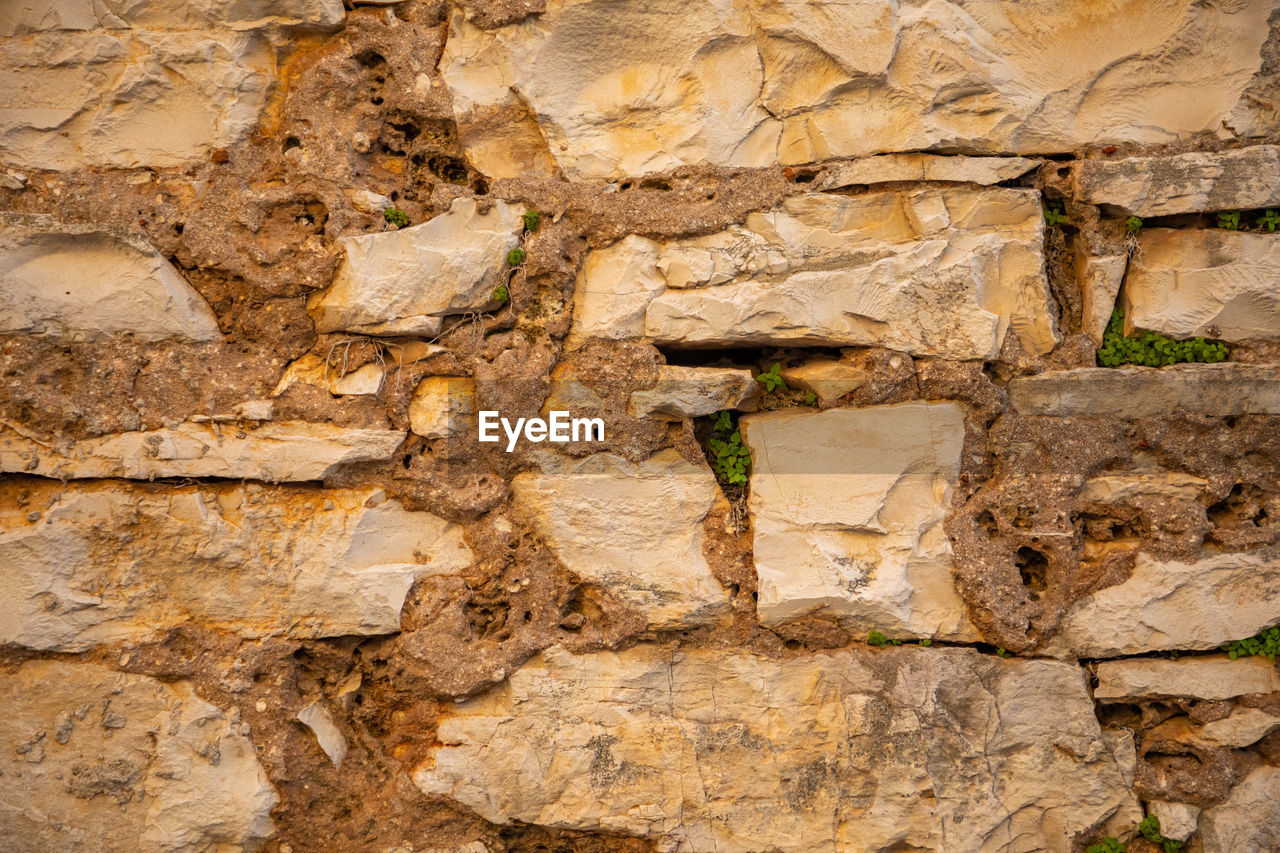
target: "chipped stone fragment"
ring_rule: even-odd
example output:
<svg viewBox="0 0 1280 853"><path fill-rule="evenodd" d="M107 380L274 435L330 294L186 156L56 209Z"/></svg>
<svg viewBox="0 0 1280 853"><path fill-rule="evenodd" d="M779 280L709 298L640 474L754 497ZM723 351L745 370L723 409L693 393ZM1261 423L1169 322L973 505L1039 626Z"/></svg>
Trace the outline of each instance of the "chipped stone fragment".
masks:
<svg viewBox="0 0 1280 853"><path fill-rule="evenodd" d="M653 388L631 393L629 406L634 417L663 417L676 420L710 415L721 410L738 409L752 403L759 397L760 387L749 369L686 367L662 365L658 367L658 381Z"/></svg>
<svg viewBox="0 0 1280 853"><path fill-rule="evenodd" d="M815 394L821 402L833 402L866 383L867 375L865 370L849 363L828 359L819 359L805 362L801 365L782 368L781 375L789 386Z"/></svg>
<svg viewBox="0 0 1280 853"><path fill-rule="evenodd" d="M385 369L377 364L370 363L344 374L340 358L337 364L313 354L308 354L290 363L282 377L272 392L273 397L282 394L294 385L300 383L311 385L325 389L335 396L353 396L377 394L381 389L385 376Z"/></svg>
<svg viewBox="0 0 1280 853"><path fill-rule="evenodd" d="M1120 287L1123 281L1128 262L1127 255L1094 255L1089 252L1087 242L1082 235L1077 235L1072 244L1077 274L1082 296L1082 329L1096 344L1101 345L1107 325L1110 321Z"/></svg>
<svg viewBox="0 0 1280 853"><path fill-rule="evenodd" d="M318 700L309 704L297 713L296 718L311 730L321 748L336 768L340 769L348 750L348 745L345 737L323 705Z"/></svg>

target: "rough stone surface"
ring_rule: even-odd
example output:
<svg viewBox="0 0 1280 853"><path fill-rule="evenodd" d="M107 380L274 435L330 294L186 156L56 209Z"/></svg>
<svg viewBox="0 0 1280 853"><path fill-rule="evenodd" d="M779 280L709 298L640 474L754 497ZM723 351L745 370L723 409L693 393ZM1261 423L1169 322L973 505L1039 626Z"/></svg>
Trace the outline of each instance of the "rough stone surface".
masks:
<svg viewBox="0 0 1280 853"><path fill-rule="evenodd" d="M1228 699L1251 694L1280 692L1280 673L1274 662L1258 657L1245 657L1232 661L1225 654L1176 659L1138 659L1100 662L1097 666L1098 685L1094 692L1095 699L1106 701L1122 701L1166 697L1192 697L1211 701Z"/></svg>
<svg viewBox="0 0 1280 853"><path fill-rule="evenodd" d="M1123 214L1151 217L1197 212L1263 208L1280 204L1280 147L1267 145L1213 153L1192 152L1170 157L1139 157L1116 160L1086 159L1076 163L1071 174L1074 194L1081 201L1113 207Z"/></svg>
<svg viewBox="0 0 1280 853"><path fill-rule="evenodd" d="M12 164L39 169L70 169L83 166L131 167L179 165L242 140L257 123L276 75L281 53L280 28L333 28L343 21L343 7L335 0L230 3L209 1L177 4L104 4L35 0L0 11L0 147Z"/></svg>
<svg viewBox="0 0 1280 853"><path fill-rule="evenodd" d="M341 361L335 364L332 360L309 354L290 364L272 393L273 397L278 396L296 384L301 383L323 388L335 396L357 396L377 394L381 387L386 374L378 364L367 364L347 373L343 372Z"/></svg>
<svg viewBox="0 0 1280 853"><path fill-rule="evenodd" d="M1195 562L1158 560L1146 554L1138 554L1132 574L1122 583L1092 592L1070 605L1055 645L1083 657L1108 657L1166 650L1213 649L1226 642L1244 638L1280 622L1280 555L1273 549L1207 556Z"/></svg>
<svg viewBox="0 0 1280 853"><path fill-rule="evenodd" d="M308 308L320 331L344 331L371 334L434 335L440 331L443 317L480 309L493 303L494 290L502 283L509 251L518 245L523 207L496 201L486 213L474 199L463 198L455 200L448 211L425 223L394 231L342 238L345 259L330 289L309 299Z"/></svg>
<svg viewBox="0 0 1280 853"><path fill-rule="evenodd" d="M725 409L739 409L754 403L760 395L760 386L749 370L726 368L695 368L661 365L658 369L658 381L652 388L634 392L630 396L629 408L635 417L658 417L674 419L691 418L709 415Z"/></svg>
<svg viewBox="0 0 1280 853"><path fill-rule="evenodd" d="M823 402L833 402L850 392L866 384L868 378L866 371L856 365L840 361L819 359L806 362L801 365L783 368L781 374L788 385L816 395Z"/></svg>
<svg viewBox="0 0 1280 853"><path fill-rule="evenodd" d="M925 181L992 185L1018 178L1037 167L1038 161L1020 157L964 157L909 153L881 155L838 164L826 171L815 182L815 189L826 190L858 185L913 181Z"/></svg>
<svg viewBox="0 0 1280 853"><path fill-rule="evenodd" d="M160 492L89 485L58 493L44 488L36 505L0 507L0 572L9 591L0 605L0 643L61 652L80 652L101 643L151 638L177 625L200 625L254 637L281 635L301 638L392 633L399 630L402 605L413 581L429 575L458 574L473 558L459 527L426 512L410 512L375 489L322 491L248 486L199 487Z"/></svg>
<svg viewBox="0 0 1280 853"><path fill-rule="evenodd" d="M475 385L472 379L464 377L433 376L425 379L417 386L409 405L411 432L427 438L446 438L456 435L475 419L470 417L475 413Z"/></svg>
<svg viewBox="0 0 1280 853"><path fill-rule="evenodd" d="M101 335L127 333L144 342L175 338L196 341L218 341L221 337L216 318L205 301L196 293L172 264L142 240L87 227L0 225L0 335L18 332L84 339Z"/></svg>
<svg viewBox="0 0 1280 853"><path fill-rule="evenodd" d="M132 479L152 479L164 477L211 477L255 479L270 482L321 480L333 474L341 465L386 458L402 443L405 432L382 429L344 429L331 424L281 421L242 427L212 423L185 422L171 429L111 434L52 447L27 437L11 427L0 430L0 472L24 473L57 478L122 477Z"/></svg>
<svg viewBox="0 0 1280 853"><path fill-rule="evenodd" d="M575 656L553 649L531 660L498 689L450 708L440 727L441 746L415 771L414 780L423 791L452 798L491 821L603 830L649 838L665 849L733 851L847 849L1067 850L1074 833L1108 821L1136 820L1140 815L1094 717L1079 669L1050 661L1001 661L966 650L896 649L877 654L840 652L780 662L753 655L637 648L625 652ZM999 778L994 788L977 780Z"/></svg>
<svg viewBox="0 0 1280 853"><path fill-rule="evenodd" d="M777 210L749 215L745 224L713 235L661 244L635 235L588 255L575 292L575 334L580 337L641 338L679 346L754 344L865 345L964 359L995 357L1010 329L1030 351L1045 352L1058 340L1042 263L1043 218L1035 194L1019 190L952 189L876 193L853 197L814 193L789 199Z"/></svg>
<svg viewBox="0 0 1280 853"><path fill-rule="evenodd" d="M1120 287L1123 281L1128 262L1127 255L1093 255L1088 252L1087 242L1078 234L1072 245L1082 300L1082 329L1097 346L1102 343L1104 332L1113 312Z"/></svg>
<svg viewBox="0 0 1280 853"><path fill-rule="evenodd" d="M1151 801L1146 804L1147 813L1156 816L1160 823L1160 833L1166 837L1184 842L1196 830L1198 818L1201 810L1195 806L1187 804L1162 801Z"/></svg>
<svg viewBox="0 0 1280 853"><path fill-rule="evenodd" d="M236 719L201 699L185 681L167 685L149 677L115 672L98 664L53 660L27 661L0 681L0 800L6 850L23 851L135 850L144 853L164 853L181 850L213 850L237 853L258 850L274 830L270 812L279 799L259 764L253 744Z"/></svg>
<svg viewBox="0 0 1280 853"><path fill-rule="evenodd" d="M1139 251L1130 264L1125 280L1124 301L1126 326L1157 331L1176 338L1203 336L1233 341L1280 341L1280 301L1275 284L1280 278L1280 240L1269 234L1215 230L1191 231L1168 229L1144 229L1139 239Z"/></svg>
<svg viewBox="0 0 1280 853"><path fill-rule="evenodd" d="M1280 849L1280 809L1275 792L1280 789L1280 766L1259 766L1234 788L1226 802L1204 810L1199 820L1200 837L1205 853L1237 853L1242 850L1251 853Z"/></svg>
<svg viewBox="0 0 1280 853"><path fill-rule="evenodd" d="M728 593L712 574L702 551L706 536L700 523L722 500L710 469L693 465L670 449L635 464L613 454L597 454L581 459L548 457L541 472L519 474L512 480L512 493L565 567L583 579L600 585L643 616L654 628L708 622L728 607Z"/></svg>
<svg viewBox="0 0 1280 853"><path fill-rule="evenodd" d="M1220 363L1216 364L1173 365L1161 368L1084 368L1043 373L1035 376L1013 379L1008 386L1012 404L1020 414L1061 417L1103 417L1124 418L1166 417L1179 413L1220 417L1250 414L1280 414L1280 374L1271 366Z"/></svg>
<svg viewBox="0 0 1280 853"><path fill-rule="evenodd" d="M1205 6L1179 0L1154 7L1111 2L1085 11L1048 3L1025 4L983 0L942 7L926 3L896 7L865 0L839 5L680 2L664 0L636 8L616 0L551 1L544 13L492 32L465 25L456 16L448 38L451 54L442 71L452 90L466 92L465 115L518 100L527 104L555 161L570 178L617 178L699 163L745 166L806 163L825 158L933 148L983 152L1055 152L1111 142L1165 143L1221 129L1260 66L1269 4L1260 0Z"/></svg>
<svg viewBox="0 0 1280 853"><path fill-rule="evenodd" d="M1150 736L1166 740L1174 740L1194 746L1209 749L1218 747L1243 748L1251 746L1280 726L1280 716L1256 708L1236 707L1225 717L1199 725L1193 724L1189 718L1179 717L1166 722L1153 729Z"/></svg>
<svg viewBox="0 0 1280 853"><path fill-rule="evenodd" d="M759 582L757 614L768 625L817 611L831 613L861 632L876 629L888 635L970 641L978 639L951 580L951 548L941 527L958 474L964 434L963 413L954 403L912 403L894 406L831 410L820 413L796 410L744 417L740 423L743 439L752 452L749 505L754 531L754 561Z"/></svg>

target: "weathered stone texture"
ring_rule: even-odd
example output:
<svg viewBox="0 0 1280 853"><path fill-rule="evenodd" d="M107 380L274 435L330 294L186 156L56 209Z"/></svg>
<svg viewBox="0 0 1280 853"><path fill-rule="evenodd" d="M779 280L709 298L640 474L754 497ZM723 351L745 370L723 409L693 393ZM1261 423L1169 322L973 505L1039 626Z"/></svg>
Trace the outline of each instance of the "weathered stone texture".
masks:
<svg viewBox="0 0 1280 853"><path fill-rule="evenodd" d="M1032 352L1047 352L1058 338L1043 267L1043 219L1036 193L1020 190L954 189L876 193L853 197L814 193L789 199L777 210L749 215L745 224L710 236L662 243L633 235L587 257L575 291L575 336L619 339L646 338L660 344L703 347L744 344L863 345L962 359L994 358L1010 330Z"/></svg>
<svg viewBox="0 0 1280 853"><path fill-rule="evenodd" d="M706 416L722 410L741 408L754 402L760 396L760 386L749 370L726 368L692 368L662 365L658 369L658 381L652 388L634 392L630 396L629 408L636 417L662 417L676 419Z"/></svg>
<svg viewBox="0 0 1280 853"><path fill-rule="evenodd" d="M1259 68L1270 4L1264 0L1206 5L1177 0L1139 6L1115 1L1082 9L1055 3L978 0L943 5L921 2L891 6L866 0L844 4L659 1L637 6L616 0L551 0L544 13L494 31L483 31L454 16L443 74L451 88L465 93L460 119L516 102L526 104L555 162L571 178L615 178L700 163L745 166L806 163L827 158L935 148L973 152L1063 152L1107 142L1166 143L1220 130Z"/></svg>
<svg viewBox="0 0 1280 853"><path fill-rule="evenodd" d="M992 185L1019 178L1038 166L1038 161L1020 157L968 157L908 153L879 155L838 164L826 170L814 183L814 189L826 190L858 185L870 185L895 182L920 181Z"/></svg>
<svg viewBox="0 0 1280 853"><path fill-rule="evenodd" d="M1098 685L1094 692L1095 699L1112 702L1169 697L1184 697L1208 700L1224 700L1246 695L1280 692L1280 672L1273 662L1259 657L1246 657L1232 661L1225 654L1172 660L1151 658L1100 662L1097 666Z"/></svg>
<svg viewBox="0 0 1280 853"><path fill-rule="evenodd" d="M965 650L904 649L823 655L780 661L746 654L639 647L624 652L574 656L555 648L536 657L491 692L453 706L439 726L441 745L414 773L422 791L451 798L490 821L607 831L650 838L663 849L736 851L846 849L1067 850L1073 835L1097 824L1132 822L1141 816L1099 728L1078 667L1049 661L1004 661Z"/></svg>
<svg viewBox="0 0 1280 853"><path fill-rule="evenodd" d="M409 512L377 490L303 490L249 486L200 487L158 492L88 486L42 493L48 502L0 509L0 574L8 591L0 605L0 643L61 652L80 652L101 643L152 638L175 626L196 625L256 637L280 635L302 638L395 633L408 588L421 576L457 573L472 562L461 528L426 512Z"/></svg>
<svg viewBox="0 0 1280 853"><path fill-rule="evenodd" d="M951 580L951 547L941 527L958 474L964 435L963 413L955 403L908 403L895 406L832 410L820 413L796 410L744 417L740 424L744 441L752 450L749 506L754 534L754 561L759 582L758 615L768 625L817 611L831 613L863 633L873 628L889 635L969 641L979 640Z"/></svg>
<svg viewBox="0 0 1280 853"><path fill-rule="evenodd" d="M1139 157L1116 160L1086 159L1074 165L1072 173L1073 190L1078 200L1115 207L1122 214L1151 217L1198 212L1262 208L1280 204L1280 147L1267 145L1214 153L1193 152L1168 157Z"/></svg>
<svg viewBox="0 0 1280 853"><path fill-rule="evenodd" d="M1231 341L1280 341L1280 295L1275 284L1280 278L1280 241L1270 234L1207 230L1144 229L1139 240L1139 250L1131 261L1125 278L1124 299L1126 327L1154 330L1176 338L1203 336Z"/></svg>
<svg viewBox="0 0 1280 853"><path fill-rule="evenodd" d="M1161 368L1083 368L1043 373L1035 376L1013 379L1009 384L1010 397L1014 408L1021 414L1062 417L1100 417L1125 418L1168 417L1181 412L1216 417L1250 414L1280 414L1280 374L1273 366L1220 363L1213 364L1174 365Z"/></svg>
<svg viewBox="0 0 1280 853"><path fill-rule="evenodd" d="M240 853L259 850L274 830L270 812L279 799L259 764L246 725L201 699L186 681L167 685L149 677L116 672L97 664L52 660L26 662L0 681L0 815L6 849L18 852L127 850L152 853L195 850Z"/></svg>
<svg viewBox="0 0 1280 853"><path fill-rule="evenodd" d="M1205 853L1259 853L1280 849L1280 803L1275 794L1280 788L1280 768L1273 766L1259 766L1235 787L1227 801L1203 811L1199 819L1200 836Z"/></svg>
<svg viewBox="0 0 1280 853"><path fill-rule="evenodd" d="M425 378L415 390L409 405L409 414L412 433L428 438L447 438L458 434L462 429L475 423L475 384L473 379L465 377L434 376Z"/></svg>

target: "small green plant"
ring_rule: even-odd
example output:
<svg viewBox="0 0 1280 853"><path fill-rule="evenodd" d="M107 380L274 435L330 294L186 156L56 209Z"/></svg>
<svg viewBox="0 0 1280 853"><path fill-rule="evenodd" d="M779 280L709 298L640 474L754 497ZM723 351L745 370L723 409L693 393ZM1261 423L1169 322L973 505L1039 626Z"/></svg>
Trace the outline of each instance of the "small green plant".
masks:
<svg viewBox="0 0 1280 853"><path fill-rule="evenodd" d="M998 647L995 651L996 655L1001 658L1008 658L1011 654L1003 647Z"/></svg>
<svg viewBox="0 0 1280 853"><path fill-rule="evenodd" d="M1125 221L1126 230L1131 234L1136 234L1143 228L1143 222L1139 217L1130 215Z"/></svg>
<svg viewBox="0 0 1280 853"><path fill-rule="evenodd" d="M518 266L523 263L526 257L526 253L521 248L515 248L508 253L506 259L508 265L513 266Z"/></svg>
<svg viewBox="0 0 1280 853"><path fill-rule="evenodd" d="M1128 337L1124 336L1123 309L1116 308L1104 332L1103 342L1097 353L1098 364L1105 367L1115 367L1130 364L1158 367L1184 362L1213 363L1224 361L1229 354L1226 343L1210 340L1200 337L1179 341L1153 331L1144 331L1135 336Z"/></svg>
<svg viewBox="0 0 1280 853"><path fill-rule="evenodd" d="M780 364L775 362L768 372L763 372L755 378L763 384L767 392L772 393L779 391L785 392L789 390L784 380L780 374L781 367Z"/></svg>
<svg viewBox="0 0 1280 853"><path fill-rule="evenodd" d="M504 284L498 286L494 291L491 297L493 301L500 303L505 303L509 301L510 297L508 287Z"/></svg>
<svg viewBox="0 0 1280 853"><path fill-rule="evenodd" d="M1228 230L1239 230L1240 224L1240 211L1225 211L1217 214L1217 223L1218 227Z"/></svg>
<svg viewBox="0 0 1280 853"><path fill-rule="evenodd" d="M1092 845L1086 848L1086 853L1126 853L1127 846L1114 837L1108 836L1102 839L1099 843Z"/></svg>
<svg viewBox="0 0 1280 853"><path fill-rule="evenodd" d="M808 392L803 399L806 406L813 406L817 405L818 398L815 392Z"/></svg>
<svg viewBox="0 0 1280 853"><path fill-rule="evenodd" d="M918 645L922 647L930 647L932 644L932 638L923 638L918 641Z"/></svg>
<svg viewBox="0 0 1280 853"><path fill-rule="evenodd" d="M521 215L525 227L529 232L537 232L540 222L540 215L538 211L534 210L530 210Z"/></svg>
<svg viewBox="0 0 1280 853"><path fill-rule="evenodd" d="M1222 650L1226 652L1231 660L1247 656L1259 656L1273 661L1280 653L1280 625L1261 631L1252 637L1241 640L1232 641L1221 646Z"/></svg>
<svg viewBox="0 0 1280 853"><path fill-rule="evenodd" d="M1044 216L1047 226L1054 227L1068 221L1064 209L1063 201L1050 201L1044 209Z"/></svg>
<svg viewBox="0 0 1280 853"><path fill-rule="evenodd" d="M1256 219L1256 223L1260 229L1264 228L1269 232L1274 233L1278 225L1280 225L1280 211L1273 209L1268 209Z"/></svg>
<svg viewBox="0 0 1280 853"><path fill-rule="evenodd" d="M387 207L383 212L385 221L390 224L400 227L405 227L410 223L406 213L394 207Z"/></svg>
<svg viewBox="0 0 1280 853"><path fill-rule="evenodd" d="M1184 846L1183 842L1168 838L1161 834L1158 816L1149 813L1138 825L1138 830L1144 839L1161 846L1163 853L1180 853Z"/></svg>
<svg viewBox="0 0 1280 853"><path fill-rule="evenodd" d="M713 470L722 484L731 485L746 485L751 459L749 448L742 443L740 432L728 411L720 411L712 424L717 436L707 441L713 457L712 462Z"/></svg>
<svg viewBox="0 0 1280 853"><path fill-rule="evenodd" d="M877 630L869 630L866 644L882 648L890 645L895 646L901 645L903 641L900 639L892 639Z"/></svg>

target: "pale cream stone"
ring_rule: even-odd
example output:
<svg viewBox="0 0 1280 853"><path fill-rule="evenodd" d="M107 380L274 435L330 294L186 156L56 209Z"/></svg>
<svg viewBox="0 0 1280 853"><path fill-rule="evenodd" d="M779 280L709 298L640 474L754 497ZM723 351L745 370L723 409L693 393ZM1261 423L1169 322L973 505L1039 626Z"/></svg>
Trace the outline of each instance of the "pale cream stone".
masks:
<svg viewBox="0 0 1280 853"><path fill-rule="evenodd" d="M335 362L332 356L325 358L309 353L289 364L284 374L272 392L272 396L278 396L296 384L301 383L322 388L336 396L357 396L377 394L381 389L385 374L385 369L371 362L344 375L340 356Z"/></svg>
<svg viewBox="0 0 1280 853"><path fill-rule="evenodd" d="M0 603L0 642L43 650L75 653L103 643L150 638L173 627L192 623L249 637L282 636L305 638L398 632L402 606L411 584L427 575L456 573L472 562L461 528L426 512L408 512L376 490L296 490L227 485L151 492L131 488L70 486L33 515L30 506L0 513L0 572L8 592Z"/></svg>
<svg viewBox="0 0 1280 853"><path fill-rule="evenodd" d="M631 414L636 417L655 417L678 420L710 415L722 410L739 409L754 403L760 395L760 386L750 371L745 369L689 367L663 365L658 368L658 380L653 388L633 392L628 400Z"/></svg>
<svg viewBox="0 0 1280 853"><path fill-rule="evenodd" d="M413 433L428 438L448 438L457 434L474 421L470 416L475 413L475 380L465 377L433 376L423 379L415 390L409 406L410 429Z"/></svg>
<svg viewBox="0 0 1280 853"><path fill-rule="evenodd" d="M1204 853L1261 853L1280 849L1280 800L1275 796L1280 787L1280 768L1264 764L1251 771L1245 779L1236 785L1225 802L1205 809L1200 815L1199 827Z"/></svg>
<svg viewBox="0 0 1280 853"><path fill-rule="evenodd" d="M298 712L295 718L311 730L322 750L338 770L340 768L348 750L348 745L345 737L335 723L321 701L313 701Z"/></svg>
<svg viewBox="0 0 1280 853"><path fill-rule="evenodd" d="M789 386L815 394L823 402L833 402L866 383L868 374L862 369L849 363L828 359L810 360L801 365L782 368L781 375Z"/></svg>
<svg viewBox="0 0 1280 853"><path fill-rule="evenodd" d="M1209 480L1184 473L1162 471L1157 473L1119 474L1104 474L1088 479L1077 494L1078 500L1105 503L1118 503L1144 496L1155 496L1186 500L1196 500L1209 486Z"/></svg>
<svg viewBox="0 0 1280 853"><path fill-rule="evenodd" d="M1010 398L1015 409L1022 415L1066 417L1101 417L1124 418L1166 417L1181 412L1218 417L1251 414L1280 414L1280 375L1273 366L1227 363L1212 364L1182 364L1163 367L1087 368L1048 372L1014 379L1009 384Z"/></svg>
<svg viewBox="0 0 1280 853"><path fill-rule="evenodd" d="M1079 161L1072 166L1072 186L1075 197L1084 202L1113 207L1123 214L1150 217L1209 211L1264 208L1280 204L1280 146L1261 145L1240 149L1217 152L1191 152L1172 156L1126 158L1117 160L1087 159Z"/></svg>
<svg viewBox="0 0 1280 853"><path fill-rule="evenodd" d="M1177 338L1202 336L1235 342L1280 340L1280 296L1275 285L1280 278L1280 239L1268 234L1210 230L1144 229L1139 238L1139 250L1131 261L1125 278L1124 299L1126 329L1149 329Z"/></svg>
<svg viewBox="0 0 1280 853"><path fill-rule="evenodd" d="M1142 817L1108 742L1102 735L1079 667L1047 660L1003 660L964 649L908 648L809 655L786 660L710 649L671 649L642 645L623 651L574 656L556 647L536 655L500 686L444 710L438 733L441 744L412 774L425 794L447 797L495 824L523 823L643 837L662 850L803 853L818 850L1068 850L1074 835L1096 824L1116 834Z"/></svg>
<svg viewBox="0 0 1280 853"><path fill-rule="evenodd" d="M1273 662L1259 657L1248 657L1230 660L1225 654L1169 660L1154 658L1108 661L1097 664L1098 685L1094 692L1095 700L1116 702L1169 697L1185 697L1212 701L1231 699L1239 696L1280 691L1280 672Z"/></svg>
<svg viewBox="0 0 1280 853"><path fill-rule="evenodd" d="M0 226L0 334L39 334L84 340L110 334L129 334L142 341L176 339L206 342L221 340L218 323L210 307L173 266L145 241L91 227L9 222Z"/></svg>
<svg viewBox="0 0 1280 853"><path fill-rule="evenodd" d="M816 611L831 613L858 631L878 630L892 637L930 637L962 642L980 639L951 580L952 551L942 526L958 474L964 435L963 411L954 403L916 403L816 412L802 408L744 417L739 426L752 455L749 506L754 536L754 560L759 583L757 614L763 623L775 624Z"/></svg>
<svg viewBox="0 0 1280 853"><path fill-rule="evenodd" d="M160 477L215 477L262 480L268 482L323 480L342 465L388 458L402 442L406 433L397 430L344 428L325 423L281 421L242 427L187 421L173 428L110 434L52 446L21 434L12 424L0 423L0 472L25 473L61 479L115 477L150 480Z"/></svg>
<svg viewBox="0 0 1280 853"><path fill-rule="evenodd" d="M1161 801L1150 801L1146 804L1148 814L1155 815L1160 823L1160 832L1164 837L1184 842L1196 831L1198 818L1201 812L1200 808L1190 804Z"/></svg>
<svg viewBox="0 0 1280 853"><path fill-rule="evenodd" d="M1150 737L1177 741L1205 748L1243 748L1251 746L1280 726L1280 716L1259 709L1238 706L1226 717L1198 726L1187 717L1177 717L1159 725L1150 731Z"/></svg>
<svg viewBox="0 0 1280 853"><path fill-rule="evenodd" d="M1050 645L1081 657L1109 657L1164 650L1213 649L1229 641L1244 638L1280 622L1280 556L1273 547L1261 550L1218 554L1193 562L1163 561L1139 552L1131 576L1121 584L1099 589L1072 603L1063 618L1060 633Z"/></svg>
<svg viewBox="0 0 1280 853"><path fill-rule="evenodd" d="M308 309L321 332L347 331L368 334L434 335L440 331L443 317L479 310L494 302L493 296L507 270L507 253L518 246L524 208L495 200L488 212L481 213L475 198L457 198L448 211L423 224L392 231L341 238L346 256L331 288L308 299Z"/></svg>
<svg viewBox="0 0 1280 853"><path fill-rule="evenodd" d="M865 345L960 359L994 358L1010 331L1031 351L1048 352L1059 339L1043 267L1043 217L1035 191L1006 189L930 188L849 196L816 193L789 198L776 210L750 214L745 223L715 234L663 244L633 235L588 255L575 289L574 338L645 339L667 345Z"/></svg>
<svg viewBox="0 0 1280 853"><path fill-rule="evenodd" d="M1082 329L1097 345L1102 343L1105 330L1111 318L1128 263L1127 255L1094 255L1090 253L1087 242L1082 235L1077 235L1072 244L1078 280L1082 295Z"/></svg>
<svg viewBox="0 0 1280 853"><path fill-rule="evenodd" d="M836 189L853 185L872 185L881 183L927 181L993 185L1020 177L1038 166L1041 161L1020 157L980 157L946 156L916 153L902 153L873 156L835 165L826 170L814 183L814 189L823 190Z"/></svg>
<svg viewBox="0 0 1280 853"><path fill-rule="evenodd" d="M724 502L710 469L687 462L673 450L665 450L638 464L606 452L579 459L547 455L540 472L518 474L510 485L516 504L529 516L548 545L566 568L584 580L598 584L645 618L652 628L708 623L728 608L728 592L713 576L702 552L706 537L701 524L707 515Z"/></svg>
<svg viewBox="0 0 1280 853"><path fill-rule="evenodd" d="M55 659L26 661L0 681L0 811L4 815L5 847L16 850L129 850L144 853L207 850L245 853L258 850L275 831L270 814L278 799L235 712L228 714L199 697L188 682L163 683L147 676L114 672L98 664Z"/></svg>

